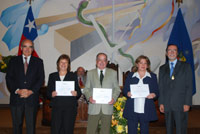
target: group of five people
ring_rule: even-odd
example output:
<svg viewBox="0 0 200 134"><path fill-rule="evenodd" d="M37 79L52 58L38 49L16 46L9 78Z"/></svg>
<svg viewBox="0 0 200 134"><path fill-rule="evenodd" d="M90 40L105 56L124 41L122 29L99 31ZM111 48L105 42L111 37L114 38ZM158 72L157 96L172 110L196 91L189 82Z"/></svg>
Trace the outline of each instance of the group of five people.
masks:
<svg viewBox="0 0 200 134"><path fill-rule="evenodd" d="M190 65L177 60L178 52L178 47L171 43L166 50L166 55L170 60L159 68L159 83L158 85L156 73L155 75L150 69L150 61L147 56L142 55L137 58L135 62L135 66L127 76L123 90L123 94L128 98L125 107L123 115L128 121L128 134L137 134L138 123L140 123L141 134L148 134L149 126L149 122L158 119L154 102L154 99L159 98L159 104L160 112L164 113L166 122L167 134L173 134L174 121L176 125L176 134L187 134L187 128L188 112L192 103L192 73ZM8 66L6 77L7 85L11 92L10 101L10 105L13 123L13 134L21 134L22 130L24 115L26 120L26 128L27 134L34 134L39 94L39 90L44 81L44 69L43 62L41 59L31 56L34 48L33 42L27 39L22 42L21 48L22 50L22 56L17 56L11 59ZM87 77L83 92L89 104L88 111L88 121L87 134L96 134L99 122L101 122L100 134L109 134L110 132L111 121L113 112L113 105L116 101L121 91L117 79L117 72L106 67L109 59L105 53L99 53L96 57L96 68L87 72ZM78 78L74 73L70 72L70 59L68 55L62 54L57 61L57 72L52 73L49 75L47 95L51 100L52 113L51 130L51 134L73 134L77 111L77 101L80 97L82 93L80 88L83 78ZM93 88L107 88L112 89L112 96L108 104L98 104L93 97ZM71 91L71 96L57 96L56 87L56 81L74 81L74 91ZM149 89L149 94L147 97L139 98L132 98L131 85L148 85ZM81 71L82 67L76 71Z"/></svg>

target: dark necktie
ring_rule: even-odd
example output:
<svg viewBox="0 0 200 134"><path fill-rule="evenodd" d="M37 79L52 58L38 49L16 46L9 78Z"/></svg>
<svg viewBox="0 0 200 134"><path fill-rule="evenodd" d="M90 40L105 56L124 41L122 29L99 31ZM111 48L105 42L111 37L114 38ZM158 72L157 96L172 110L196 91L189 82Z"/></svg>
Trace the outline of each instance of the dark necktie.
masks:
<svg viewBox="0 0 200 134"><path fill-rule="evenodd" d="M102 69L100 72L100 83L102 87L103 77L104 79L104 77Z"/></svg>
<svg viewBox="0 0 200 134"><path fill-rule="evenodd" d="M27 57L24 57L25 60L24 65L24 73L26 74L28 67Z"/></svg>
<svg viewBox="0 0 200 134"><path fill-rule="evenodd" d="M174 63L172 61L171 66L170 72L170 76L171 78L174 70L174 65L173 67Z"/></svg>

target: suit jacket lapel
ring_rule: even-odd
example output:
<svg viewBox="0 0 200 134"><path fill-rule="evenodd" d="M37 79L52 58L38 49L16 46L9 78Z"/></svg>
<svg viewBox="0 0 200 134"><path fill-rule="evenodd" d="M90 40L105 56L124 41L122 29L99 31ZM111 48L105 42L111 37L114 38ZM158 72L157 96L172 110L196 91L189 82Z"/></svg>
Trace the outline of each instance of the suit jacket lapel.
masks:
<svg viewBox="0 0 200 134"><path fill-rule="evenodd" d="M131 76L132 81L131 79L130 84L138 84L139 80L136 76L133 77Z"/></svg>
<svg viewBox="0 0 200 134"><path fill-rule="evenodd" d="M20 70L19 71L23 72L23 73L25 77L24 68L23 57L22 54L19 58Z"/></svg>
<svg viewBox="0 0 200 134"><path fill-rule="evenodd" d="M98 69L96 67L95 77L98 83L99 87L101 87L100 80L100 78L98 74ZM103 81L102 83L102 88L103 86Z"/></svg>
<svg viewBox="0 0 200 134"><path fill-rule="evenodd" d="M103 86L104 81L107 81L109 74L109 69L106 68L105 73L102 84Z"/></svg>
<svg viewBox="0 0 200 134"><path fill-rule="evenodd" d="M57 72L55 76L55 81L61 81L59 74L59 72Z"/></svg>
<svg viewBox="0 0 200 134"><path fill-rule="evenodd" d="M169 79L171 79L170 76L170 70L169 63L166 63L165 66L165 72L167 73L165 73Z"/></svg>
<svg viewBox="0 0 200 134"><path fill-rule="evenodd" d="M94 74L96 79L100 82L100 79L98 73L98 69L97 68L95 74Z"/></svg>
<svg viewBox="0 0 200 134"><path fill-rule="evenodd" d="M149 78L148 76L144 78L143 81L144 84L148 84L149 80L150 82L150 76Z"/></svg>
<svg viewBox="0 0 200 134"><path fill-rule="evenodd" d="M182 62L178 61L177 62L174 69L173 74L175 77L179 71L181 63Z"/></svg>
<svg viewBox="0 0 200 134"><path fill-rule="evenodd" d="M69 75L69 71L65 76L63 80L63 81L67 81L68 80L67 77L68 79L67 75ZM59 78L60 80L60 77Z"/></svg>
<svg viewBox="0 0 200 134"><path fill-rule="evenodd" d="M33 69L32 68L34 65L34 60L32 56L31 55L30 59L27 70L26 75L27 75L31 72L29 71ZM24 67L24 64L23 65Z"/></svg>

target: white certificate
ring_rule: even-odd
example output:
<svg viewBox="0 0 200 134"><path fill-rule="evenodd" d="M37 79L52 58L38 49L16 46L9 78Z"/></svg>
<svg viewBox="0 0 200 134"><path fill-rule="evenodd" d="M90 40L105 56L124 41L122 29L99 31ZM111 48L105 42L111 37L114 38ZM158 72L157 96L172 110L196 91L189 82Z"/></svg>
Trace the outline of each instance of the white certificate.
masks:
<svg viewBox="0 0 200 134"><path fill-rule="evenodd" d="M56 88L57 96L72 96L71 91L74 91L74 81L56 81Z"/></svg>
<svg viewBox="0 0 200 134"><path fill-rule="evenodd" d="M108 88L93 88L93 99L97 102L95 103L102 104L108 104L112 99L112 89Z"/></svg>
<svg viewBox="0 0 200 134"><path fill-rule="evenodd" d="M149 85L147 84L131 84L130 87L132 96L130 97L133 98L146 98L149 94Z"/></svg>

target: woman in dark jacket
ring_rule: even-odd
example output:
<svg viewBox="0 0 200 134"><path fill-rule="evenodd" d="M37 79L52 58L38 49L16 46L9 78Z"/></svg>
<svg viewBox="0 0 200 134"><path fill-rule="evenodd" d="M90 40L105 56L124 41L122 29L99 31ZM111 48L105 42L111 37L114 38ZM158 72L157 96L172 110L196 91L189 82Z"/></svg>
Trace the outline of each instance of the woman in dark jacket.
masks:
<svg viewBox="0 0 200 134"><path fill-rule="evenodd" d="M80 97L81 96L81 92L79 86L78 87L77 77L74 73L70 72L70 59L68 55L63 54L63 55L60 56L57 61L57 68L58 72L51 73L49 76L48 85L47 97L51 98L52 113L51 126L51 134L73 134L74 126L77 113L77 108L78 104L77 101ZM71 91L71 96L58 96L58 94L56 91L56 81L74 81L75 85L74 86L74 91Z"/></svg>
<svg viewBox="0 0 200 134"><path fill-rule="evenodd" d="M130 72L127 77L123 91L123 94L127 97L127 101L125 107L123 115L128 121L128 133L131 134L137 134L138 123L140 123L140 126L141 134L148 134L149 126L149 121L157 120L156 107L155 109L154 99L158 97L158 89L157 78L155 74L150 71L150 62L148 58L148 57L142 55L137 58L135 63L136 65L133 70L135 72ZM135 93L131 93L130 85L145 85L149 87L149 95L146 96L148 97L135 98L130 97Z"/></svg>

